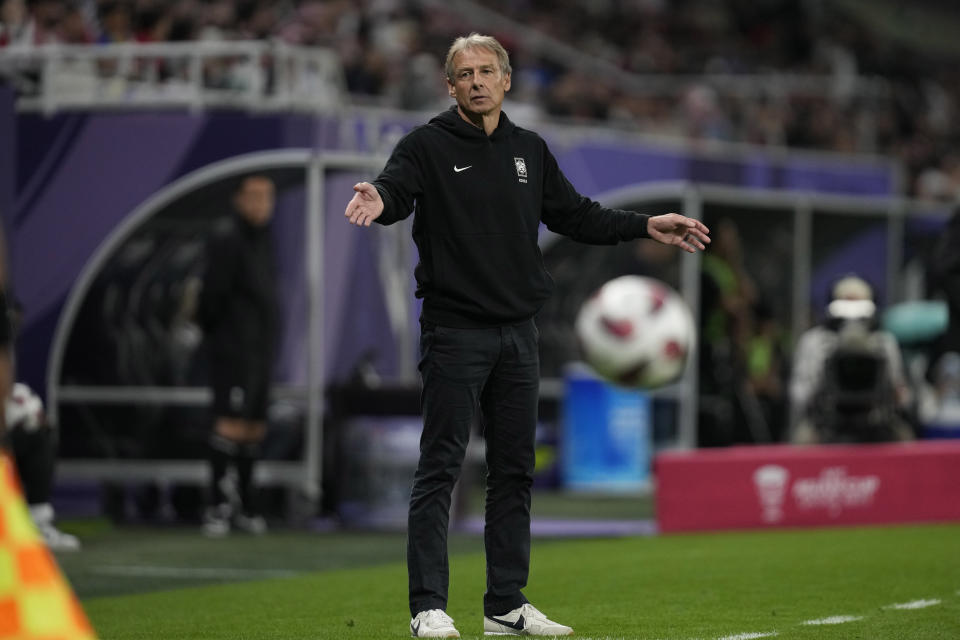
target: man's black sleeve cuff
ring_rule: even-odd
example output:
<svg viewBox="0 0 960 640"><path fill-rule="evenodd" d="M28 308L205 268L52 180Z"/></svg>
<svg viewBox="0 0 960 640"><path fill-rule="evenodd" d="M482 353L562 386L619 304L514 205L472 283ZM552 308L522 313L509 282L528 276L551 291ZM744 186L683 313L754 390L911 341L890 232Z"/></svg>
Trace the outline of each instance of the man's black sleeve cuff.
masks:
<svg viewBox="0 0 960 640"><path fill-rule="evenodd" d="M648 224L650 216L646 214L635 213L629 220L629 229L633 238L649 238Z"/></svg>
<svg viewBox="0 0 960 640"><path fill-rule="evenodd" d="M376 182L371 183L377 190L380 196L384 206L383 210L380 216L374 221L382 225L386 225L396 221L393 211L393 204L392 199L386 189Z"/></svg>

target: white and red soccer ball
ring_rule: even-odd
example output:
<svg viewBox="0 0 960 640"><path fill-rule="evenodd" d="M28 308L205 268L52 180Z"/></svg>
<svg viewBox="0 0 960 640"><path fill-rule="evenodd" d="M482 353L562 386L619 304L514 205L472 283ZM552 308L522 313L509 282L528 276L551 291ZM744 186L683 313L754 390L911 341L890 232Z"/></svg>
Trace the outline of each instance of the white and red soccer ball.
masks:
<svg viewBox="0 0 960 640"><path fill-rule="evenodd" d="M622 386L651 389L675 382L682 374L689 354L695 346L696 334L693 318L687 305L678 293L664 283L652 278L637 276L622 276L607 282L580 308L575 326L584 359L601 377Z"/></svg>

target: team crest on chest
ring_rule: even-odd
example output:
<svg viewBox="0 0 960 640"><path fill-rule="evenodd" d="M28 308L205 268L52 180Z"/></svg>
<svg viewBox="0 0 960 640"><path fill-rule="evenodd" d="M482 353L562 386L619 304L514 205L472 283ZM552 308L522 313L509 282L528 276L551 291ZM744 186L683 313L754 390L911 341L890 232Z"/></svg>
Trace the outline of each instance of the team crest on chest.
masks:
<svg viewBox="0 0 960 640"><path fill-rule="evenodd" d="M525 161L522 157L515 157L514 160L519 182L523 183L527 183L527 169Z"/></svg>

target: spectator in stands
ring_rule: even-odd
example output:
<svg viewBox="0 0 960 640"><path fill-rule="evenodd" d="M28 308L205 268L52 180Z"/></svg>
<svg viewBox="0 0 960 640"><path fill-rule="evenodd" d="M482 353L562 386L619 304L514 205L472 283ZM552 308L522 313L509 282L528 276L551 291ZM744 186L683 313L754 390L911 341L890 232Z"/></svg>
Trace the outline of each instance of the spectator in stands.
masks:
<svg viewBox="0 0 960 640"><path fill-rule="evenodd" d="M218 0L205 4L201 16L201 28L197 39L203 41L222 41L235 39L237 26L236 21L235 7L236 3L224 0Z"/></svg>
<svg viewBox="0 0 960 640"><path fill-rule="evenodd" d="M165 10L159 6L147 6L135 14L135 32L134 39L141 43L163 42L170 40L170 34L174 21L173 13Z"/></svg>
<svg viewBox="0 0 960 640"><path fill-rule="evenodd" d="M278 26L279 10L274 2L259 0L248 0L238 4L236 11L236 17L238 24L238 35L240 39L258 39L263 40L271 38Z"/></svg>
<svg viewBox="0 0 960 640"><path fill-rule="evenodd" d="M842 278L834 285L824 322L808 330L801 336L796 348L790 386L793 419L792 442L800 444L837 441L906 440L913 438L913 432L905 417L912 395L906 380L899 346L892 334L878 328L872 289L865 280L854 274Z"/></svg>
<svg viewBox="0 0 960 640"><path fill-rule="evenodd" d="M101 28L101 33L96 41L101 44L112 44L130 42L134 41L133 22L132 10L129 4L120 0L105 2L99 6L99 16Z"/></svg>
<svg viewBox="0 0 960 640"><path fill-rule="evenodd" d="M757 415L753 417L758 423L764 441L779 442L785 437L785 426L788 422L785 386L785 376L786 350L784 346L784 330L775 316L769 302L761 299L753 308L753 327L745 345L745 365L747 384L747 394L757 399Z"/></svg>
<svg viewBox="0 0 960 640"><path fill-rule="evenodd" d="M7 46L14 44L22 43L28 22L28 16L26 8L25 0L3 0L0 3L0 47Z"/></svg>
<svg viewBox="0 0 960 640"><path fill-rule="evenodd" d="M232 526L251 533L263 533L267 525L256 509L253 483L254 467L266 429L266 419L277 334L276 270L270 222L274 210L275 189L273 181L266 176L255 175L244 178L233 198L233 212L210 239L202 290L198 307L200 323L205 333L210 360L210 373L215 421L210 441L211 503L205 514L204 532L211 536L227 535ZM226 477L230 465L236 471L236 483L230 483Z"/></svg>
<svg viewBox="0 0 960 640"><path fill-rule="evenodd" d="M38 0L28 5L21 0L6 0L0 11L0 20L5 25L0 31L0 44L26 46L36 46L59 43L58 31L67 7L63 0Z"/></svg>
<svg viewBox="0 0 960 640"><path fill-rule="evenodd" d="M702 259L700 333L702 341L699 366L701 399L698 442L702 446L724 446L739 442L763 441L767 439L762 433L768 430L756 422L760 417L750 409L756 405L748 396L750 390L747 384L747 344L754 326L753 310L758 298L757 287L745 267L740 233L734 221L724 218L715 225L716 233L710 252L704 254Z"/></svg>
<svg viewBox="0 0 960 640"><path fill-rule="evenodd" d="M73 45L90 44L93 42L93 35L84 12L80 7L74 6L67 10L59 26L58 35L60 42Z"/></svg>
<svg viewBox="0 0 960 640"><path fill-rule="evenodd" d="M706 12L675 3L510 3L476 0L504 16L516 37L515 80L534 79L529 95L548 115L582 121L606 121L613 126L696 140L723 140L894 156L906 165L910 192L930 200L951 200L960 190L960 165L950 144L958 130L952 114L960 104L955 55L929 56L921 48L891 47L876 30L839 5L810 8L789 0L771 0L761 9L741 3ZM358 3L311 0L283 4L260 0L100 1L74 5L63 0L0 0L0 46L86 41L78 25L65 27L94 5L101 7L97 42L129 42L135 36L142 41L277 39L293 44L331 47L342 56L349 91L360 100L390 107L426 108L432 97L428 83L412 94L404 76L409 72L428 80L444 45L463 22L452 9L436 6L426 13L415 3ZM595 63L637 73L695 75L706 80L657 93L636 92L608 72L594 73ZM249 81L228 68L235 63L210 64L205 71L210 86L228 88ZM766 74L772 80L745 93L727 89L719 75ZM811 75L820 79L819 88L781 86L777 77ZM579 51L578 64L556 53L566 47ZM525 39L525 26L543 37ZM19 86L36 91L37 81Z"/></svg>

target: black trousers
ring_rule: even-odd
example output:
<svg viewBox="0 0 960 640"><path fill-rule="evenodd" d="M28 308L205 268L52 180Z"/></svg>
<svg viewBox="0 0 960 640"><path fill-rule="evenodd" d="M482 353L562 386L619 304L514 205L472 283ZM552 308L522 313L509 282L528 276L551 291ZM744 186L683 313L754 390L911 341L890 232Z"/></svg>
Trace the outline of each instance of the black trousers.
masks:
<svg viewBox="0 0 960 640"><path fill-rule="evenodd" d="M410 609L413 616L422 611L447 606L449 575L447 541L452 488L460 475L471 427L479 413L485 436L487 472L485 542L488 587L484 596L484 615L499 615L528 602L520 591L527 583L530 553L530 506L535 457L535 435L539 381L538 332L532 320L517 325L480 329L456 329L422 322L419 367L423 384L421 399L424 420L419 459L410 501L408 529L408 564Z"/></svg>
<svg viewBox="0 0 960 640"><path fill-rule="evenodd" d="M53 431L45 424L31 431L21 427L10 430L8 434L16 466L23 488L28 505L42 504L49 502L53 479L56 457L56 441Z"/></svg>

